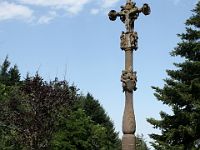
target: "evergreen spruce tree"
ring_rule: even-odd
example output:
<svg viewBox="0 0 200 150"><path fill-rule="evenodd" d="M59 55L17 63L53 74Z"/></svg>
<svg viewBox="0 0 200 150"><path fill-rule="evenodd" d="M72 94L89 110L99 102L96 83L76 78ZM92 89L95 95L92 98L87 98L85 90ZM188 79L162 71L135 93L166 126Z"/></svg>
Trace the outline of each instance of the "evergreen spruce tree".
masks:
<svg viewBox="0 0 200 150"><path fill-rule="evenodd" d="M17 65L14 65L14 67L10 67L10 63L8 59L8 56L7 56L4 61L2 65L0 67L0 83L10 86L12 86L16 84L19 84L20 80L20 75Z"/></svg>
<svg viewBox="0 0 200 150"><path fill-rule="evenodd" d="M105 150L121 150L121 140L120 140L117 132L115 131L114 124L104 109L101 105L98 100L95 99L92 95L88 93L86 96L80 96L78 99L77 103L74 108L75 111L81 108L86 114L86 115L90 117L93 122L97 125L99 125L105 128L106 132L105 133L106 135L104 139L105 140L105 144L101 149L105 148Z"/></svg>
<svg viewBox="0 0 200 150"><path fill-rule="evenodd" d="M155 141L151 143L153 147L158 150L200 150L200 29L200 0L193 11L193 15L186 22L186 32L178 35L180 37L181 41L177 46L171 53L172 56L181 56L185 62L173 64L177 67L177 70L166 70L169 78L164 80L165 84L163 88L153 87L155 90L155 95L159 101L160 101L172 108L172 114L168 114L164 112L160 112L161 119L157 120L152 118L146 120L155 127L161 130L161 134L151 134L150 137Z"/></svg>
<svg viewBox="0 0 200 150"><path fill-rule="evenodd" d="M137 135L136 138L136 150L149 150L149 148L148 148L145 140L143 136L144 135Z"/></svg>

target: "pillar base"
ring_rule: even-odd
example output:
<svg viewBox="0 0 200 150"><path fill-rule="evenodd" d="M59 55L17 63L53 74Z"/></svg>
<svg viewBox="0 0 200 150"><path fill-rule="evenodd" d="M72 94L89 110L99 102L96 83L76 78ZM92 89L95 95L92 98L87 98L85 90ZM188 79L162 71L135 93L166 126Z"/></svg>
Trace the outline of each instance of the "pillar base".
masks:
<svg viewBox="0 0 200 150"><path fill-rule="evenodd" d="M136 150L136 139L135 135L131 134L124 134L122 138L122 150Z"/></svg>

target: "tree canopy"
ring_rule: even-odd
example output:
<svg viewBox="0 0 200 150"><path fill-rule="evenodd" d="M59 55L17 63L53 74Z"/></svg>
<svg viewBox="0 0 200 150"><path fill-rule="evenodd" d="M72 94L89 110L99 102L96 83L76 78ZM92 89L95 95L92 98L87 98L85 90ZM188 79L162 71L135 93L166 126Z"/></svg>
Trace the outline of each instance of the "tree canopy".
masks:
<svg viewBox="0 0 200 150"><path fill-rule="evenodd" d="M167 70L168 78L164 80L165 84L163 88L153 87L155 91L155 95L159 101L168 106L172 109L173 114L168 114L162 111L160 114L161 119L157 120L153 118L149 118L147 121L155 128L161 129L161 134L150 134L150 137L155 141L151 143L155 149L160 150L195 150L200 149L200 98L200 29L200 3L199 1L193 11L193 15L186 21L186 32L178 35L182 41L177 44L177 46L171 53L172 56L179 56L183 58L183 62L174 64L177 68L177 70Z"/></svg>
<svg viewBox="0 0 200 150"><path fill-rule="evenodd" d="M0 68L0 149L5 150L41 150L45 149L52 150L96 150L120 150L120 140L116 131L115 131L113 123L99 102L93 98L90 94L86 96L79 94L77 88L68 84L67 81L59 81L56 77L54 81L46 82L37 72L35 76L27 76L24 80L20 80L20 74L16 64L14 67L10 67L10 63L7 57Z"/></svg>

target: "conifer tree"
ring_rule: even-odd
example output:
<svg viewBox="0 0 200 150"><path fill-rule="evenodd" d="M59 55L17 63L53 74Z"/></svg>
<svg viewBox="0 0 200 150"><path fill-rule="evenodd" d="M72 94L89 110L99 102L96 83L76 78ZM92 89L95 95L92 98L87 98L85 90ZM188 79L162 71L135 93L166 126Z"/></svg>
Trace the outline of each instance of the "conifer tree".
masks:
<svg viewBox="0 0 200 150"><path fill-rule="evenodd" d="M137 135L136 138L136 150L149 150L149 148L148 148L145 140L143 136L144 135Z"/></svg>
<svg viewBox="0 0 200 150"><path fill-rule="evenodd" d="M9 86L12 86L16 84L19 84L20 80L20 75L17 65L14 65L14 67L10 67L10 63L8 59L8 56L7 56L4 61L2 65L0 67L0 83L2 83Z"/></svg>
<svg viewBox="0 0 200 150"><path fill-rule="evenodd" d="M121 150L121 141L119 140L118 133L115 131L114 124L104 109L101 105L98 100L95 99L92 95L88 93L86 96L80 96L78 99L77 103L74 108L75 110L81 108L91 119L97 125L99 125L105 128L106 132L105 131L106 137L104 138L105 140L105 144L104 146L106 150Z"/></svg>
<svg viewBox="0 0 200 150"><path fill-rule="evenodd" d="M161 130L161 134L151 134L150 137L155 141L151 143L153 147L158 150L200 150L200 29L200 0L193 11L193 15L186 21L186 32L178 35L182 41L176 45L178 46L171 52L171 56L179 56L183 58L183 62L174 64L177 68L177 70L167 70L168 78L164 80L165 84L163 88L153 87L155 91L155 95L158 100L169 106L172 110L173 114L168 114L164 112L160 112L161 119L157 120L152 118L146 120L155 127Z"/></svg>

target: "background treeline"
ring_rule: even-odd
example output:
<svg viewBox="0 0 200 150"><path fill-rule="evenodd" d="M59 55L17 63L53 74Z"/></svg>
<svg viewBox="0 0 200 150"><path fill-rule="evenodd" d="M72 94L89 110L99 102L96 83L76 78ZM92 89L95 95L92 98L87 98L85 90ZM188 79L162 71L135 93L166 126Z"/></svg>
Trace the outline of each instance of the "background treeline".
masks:
<svg viewBox="0 0 200 150"><path fill-rule="evenodd" d="M99 102L92 97L92 95L88 94L86 96L78 94L78 90L77 87L68 84L67 81L59 81L56 77L54 81L46 82L41 78L37 72L35 76L27 75L25 79L21 80L19 71L16 65L11 67L7 57L0 67L0 150L69 150L121 150L121 141L118 136L118 134L115 130L113 123ZM138 149L145 150L147 149L146 143L144 142L143 138L138 136L137 145Z"/></svg>
<svg viewBox="0 0 200 150"><path fill-rule="evenodd" d="M89 93L85 96L78 94L78 90L75 86L71 86L65 81L60 81L56 78L54 81L48 82L45 81L37 74L31 78L28 74L24 80L20 80L20 74L16 64L14 67L10 67L10 63L7 57L0 68L0 150L13 150L24 149L30 150L32 149L37 150L44 149L86 150L115 150L120 149L121 144L117 133L115 132L113 123L97 100L95 100Z"/></svg>

